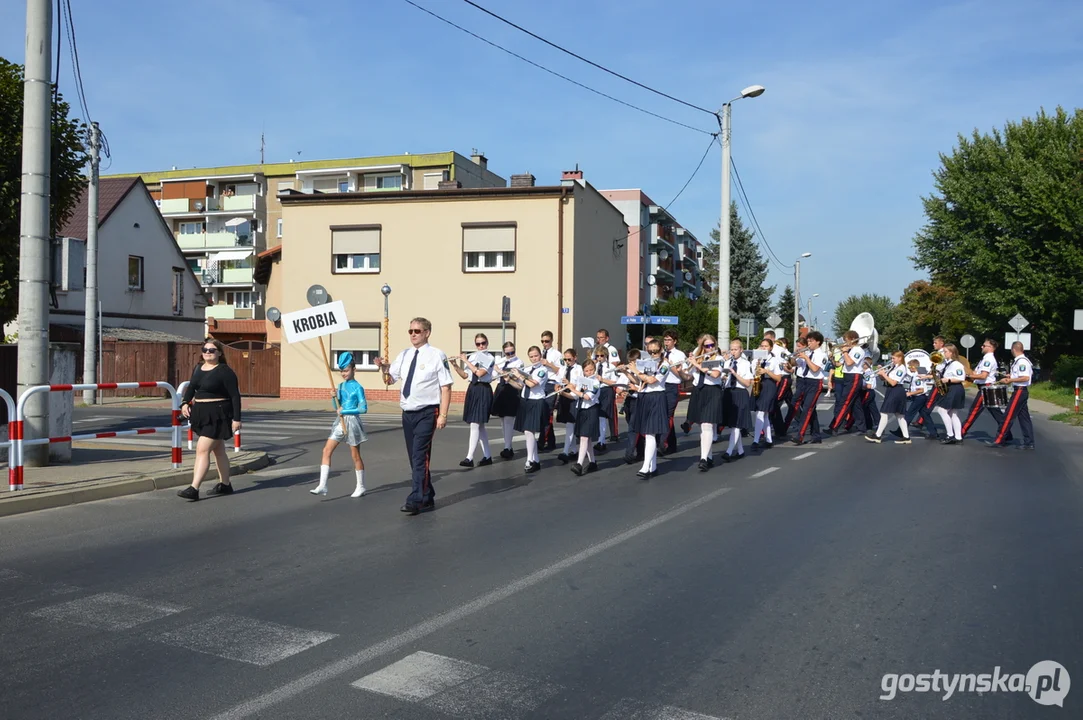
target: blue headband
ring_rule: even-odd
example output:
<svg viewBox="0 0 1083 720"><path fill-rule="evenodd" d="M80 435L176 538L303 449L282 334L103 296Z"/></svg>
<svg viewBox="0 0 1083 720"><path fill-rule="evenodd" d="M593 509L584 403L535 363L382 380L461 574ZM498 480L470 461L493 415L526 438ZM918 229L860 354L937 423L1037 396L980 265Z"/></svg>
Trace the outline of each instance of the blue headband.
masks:
<svg viewBox="0 0 1083 720"><path fill-rule="evenodd" d="M354 358L351 352L343 352L338 357L338 366L339 370L346 370L354 366Z"/></svg>

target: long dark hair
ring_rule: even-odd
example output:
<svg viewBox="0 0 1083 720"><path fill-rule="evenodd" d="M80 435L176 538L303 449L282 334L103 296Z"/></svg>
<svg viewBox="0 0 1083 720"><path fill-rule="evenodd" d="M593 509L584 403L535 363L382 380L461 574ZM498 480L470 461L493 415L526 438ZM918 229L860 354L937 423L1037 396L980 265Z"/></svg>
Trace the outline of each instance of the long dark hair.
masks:
<svg viewBox="0 0 1083 720"><path fill-rule="evenodd" d="M204 345L211 342L218 350L219 363L228 366L228 362L226 357L224 344L221 341L207 336L201 345L201 351Z"/></svg>

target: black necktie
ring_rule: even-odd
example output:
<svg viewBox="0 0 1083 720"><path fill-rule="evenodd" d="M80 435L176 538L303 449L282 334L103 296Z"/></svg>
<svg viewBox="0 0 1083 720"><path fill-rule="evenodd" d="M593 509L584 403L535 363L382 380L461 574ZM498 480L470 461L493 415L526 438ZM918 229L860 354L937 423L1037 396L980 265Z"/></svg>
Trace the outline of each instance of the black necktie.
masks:
<svg viewBox="0 0 1083 720"><path fill-rule="evenodd" d="M403 398L409 398L418 356L419 350L415 348L415 353L412 360L405 383L403 390Z"/></svg>
<svg viewBox="0 0 1083 720"><path fill-rule="evenodd" d="M706 376L706 369L699 372L699 376L696 383L697 387L702 387Z"/></svg>

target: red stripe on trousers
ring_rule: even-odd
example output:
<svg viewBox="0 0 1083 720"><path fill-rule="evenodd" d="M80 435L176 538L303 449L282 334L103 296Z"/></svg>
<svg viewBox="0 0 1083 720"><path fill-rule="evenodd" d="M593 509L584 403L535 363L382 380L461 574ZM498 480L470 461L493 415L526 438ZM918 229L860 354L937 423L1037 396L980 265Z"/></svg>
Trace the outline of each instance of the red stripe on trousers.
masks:
<svg viewBox="0 0 1083 720"><path fill-rule="evenodd" d="M1019 398L1021 394L1018 389L1013 394L1012 400L1005 416L1003 422L994 442L997 444L1001 443L1006 432L1010 432L1010 427L1014 418L1014 414L1016 410Z"/></svg>
<svg viewBox="0 0 1083 720"><path fill-rule="evenodd" d="M934 387L931 392L928 400L925 405L925 409L932 409L936 401L938 394L938 388ZM924 416L919 414L917 424L919 427L923 425L925 420Z"/></svg>
<svg viewBox="0 0 1083 720"><path fill-rule="evenodd" d="M812 418L813 413L817 412L817 402L822 390L822 382L821 382L811 403L811 410L808 412L799 432L798 437L803 437Z"/></svg>
<svg viewBox="0 0 1083 720"><path fill-rule="evenodd" d="M965 436L981 411L983 407L983 397L980 386L979 387L977 396L967 420L962 426L962 435L965 439Z"/></svg>
<svg viewBox="0 0 1083 720"><path fill-rule="evenodd" d="M790 377L784 377L779 384L778 391L776 397L776 401L781 401L783 397L785 390L789 383Z"/></svg>
<svg viewBox="0 0 1083 720"><path fill-rule="evenodd" d="M851 411L851 406L854 394L862 382L854 372L854 378L851 382L850 392L840 409L839 415L833 420L828 428L833 430L845 420L847 416Z"/></svg>

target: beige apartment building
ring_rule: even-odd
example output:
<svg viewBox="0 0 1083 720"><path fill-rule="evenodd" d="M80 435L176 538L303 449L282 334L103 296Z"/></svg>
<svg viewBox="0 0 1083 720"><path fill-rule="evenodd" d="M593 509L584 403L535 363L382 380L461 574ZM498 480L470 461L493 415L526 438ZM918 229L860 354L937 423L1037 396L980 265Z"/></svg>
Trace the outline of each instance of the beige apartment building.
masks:
<svg viewBox="0 0 1083 720"><path fill-rule="evenodd" d="M427 317L433 324L431 343L450 355L475 351L474 334L484 331L495 354L500 355L502 297L511 297L511 315L505 331L523 358L545 330L552 331L558 348L575 348L584 357L580 339L605 326L616 337L626 304L627 228L622 214L582 177L581 171L565 172L560 186L536 186L532 175L513 176L510 188L450 187L383 194L353 192L321 195L296 192L280 196L283 219L294 239L261 258L261 272L282 314L310 307L305 297L310 287L320 285L345 306L352 329L329 336L330 363L344 350L354 353L360 381L373 399L398 399L398 389L385 390L375 362L382 353L383 285L389 285L390 357L409 346L407 328L412 317ZM293 344L282 342L281 398L322 399L329 397L327 368L317 339ZM454 397L461 398L467 383L455 376Z"/></svg>
<svg viewBox="0 0 1083 720"><path fill-rule="evenodd" d="M264 320L266 289L255 274L260 253L285 243L292 231L284 220L278 196L282 193L298 192L308 194L370 193L381 194L418 190L437 190L441 183L465 187L506 187L506 180L488 170L485 156L475 150L469 158L454 152L400 155L184 169L110 176L117 178L141 177L182 250L189 265L214 303L205 310L213 334L232 340L241 338L269 340L276 332Z"/></svg>

